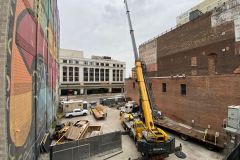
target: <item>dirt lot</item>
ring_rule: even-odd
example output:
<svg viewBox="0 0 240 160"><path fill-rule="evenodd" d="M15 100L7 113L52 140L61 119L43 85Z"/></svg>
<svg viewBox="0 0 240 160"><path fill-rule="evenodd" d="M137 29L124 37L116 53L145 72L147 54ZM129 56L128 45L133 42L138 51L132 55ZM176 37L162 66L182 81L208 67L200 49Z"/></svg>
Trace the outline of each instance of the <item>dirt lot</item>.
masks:
<svg viewBox="0 0 240 160"><path fill-rule="evenodd" d="M119 110L112 108L107 108L107 118L104 120L95 120L95 118L91 115L81 117L77 117L69 119L64 118L63 117L62 122L70 121L83 120L89 120L91 125L101 125L103 130L103 133L110 133L108 132L123 130L123 129L120 123L119 112ZM180 142L183 146L183 150L186 155L187 153L187 160L222 160L223 158L223 154L221 153L213 152L206 149L204 147L197 143L188 141L184 141L175 136L177 146ZM109 159L116 160L126 160L130 158L134 159L139 157L140 155L137 151L134 142L127 135L123 135L125 136L122 136L122 142L123 152ZM101 156L93 157L90 159L96 160L100 160L108 157L110 155L104 155L106 156ZM174 155L169 156L171 157L166 158L166 160L174 160L179 159Z"/></svg>

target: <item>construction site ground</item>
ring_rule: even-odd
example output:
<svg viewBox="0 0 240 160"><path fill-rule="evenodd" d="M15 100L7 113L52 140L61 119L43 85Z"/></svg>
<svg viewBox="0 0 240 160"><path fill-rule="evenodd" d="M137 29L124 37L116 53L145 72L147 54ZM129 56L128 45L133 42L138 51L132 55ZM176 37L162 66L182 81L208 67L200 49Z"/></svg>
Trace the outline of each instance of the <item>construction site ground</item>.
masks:
<svg viewBox="0 0 240 160"><path fill-rule="evenodd" d="M181 143L183 146L183 151L187 156L186 160L221 160L224 158L222 152L216 152L208 150L201 144L197 142L189 141L185 141L181 140L177 135L169 134L175 137L176 139L176 144L178 145ZM98 125L102 126L102 129L103 133L107 133L115 131L120 131L118 130L124 131L121 125L120 120L120 111L115 108L107 108L107 118L104 120L96 120L93 115L84 116L71 118L72 119L66 118L64 118L60 121L64 122L69 121L85 120L89 120L91 125ZM126 160L130 158L132 159L136 159L140 157L140 154L137 152L135 144L133 140L127 135L123 135L122 138L122 150L123 152L116 155L108 159L119 160ZM93 160L102 160L107 158L110 157L116 153L112 153L110 154L97 156L90 158ZM174 160L178 159L174 154L169 156L171 157L166 158L166 160Z"/></svg>
<svg viewBox="0 0 240 160"><path fill-rule="evenodd" d="M222 155L224 155L223 151L221 152L216 152L208 150L200 143L191 140L187 141L184 141L178 137L179 136L174 134L170 133L169 134L169 135L174 136L176 140L176 144L177 146L181 143L183 147L183 151L187 156L186 160L223 160L224 156ZM107 107L107 118L104 120L96 120L92 114L85 116L76 117L72 118L63 118L59 121L64 122L82 120L88 120L90 121L90 125L98 125L102 126L102 129L103 133L107 133L115 131L120 131L118 130L124 131L121 125L120 120L120 111L115 108L111 108ZM128 135L123 135L122 138L122 152L117 151L115 152L98 155L90 158L92 159L90 160L102 160L106 159L115 160L128 160L129 158L134 159L141 157L140 153L138 153L134 142ZM93 96L89 96L87 97L80 97L84 100L91 101L98 101L100 97L98 95L97 97ZM49 160L49 155L46 154L39 157L40 160ZM173 154L169 156L171 157L166 158L166 160L174 160L179 159ZM110 95L106 96L110 98Z"/></svg>

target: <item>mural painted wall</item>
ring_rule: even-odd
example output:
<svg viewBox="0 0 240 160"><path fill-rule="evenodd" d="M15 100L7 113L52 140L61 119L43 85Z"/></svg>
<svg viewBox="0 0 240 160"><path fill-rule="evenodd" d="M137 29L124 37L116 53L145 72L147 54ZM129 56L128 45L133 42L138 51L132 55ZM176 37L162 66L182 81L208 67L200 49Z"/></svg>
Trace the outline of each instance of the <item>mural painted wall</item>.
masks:
<svg viewBox="0 0 240 160"><path fill-rule="evenodd" d="M57 63L59 48L59 17L57 5L57 0L11 0L8 29L7 56L7 98L6 96L7 106L8 139L9 159L36 159L39 153L39 145L45 132L51 127L56 112L58 83L58 61Z"/></svg>

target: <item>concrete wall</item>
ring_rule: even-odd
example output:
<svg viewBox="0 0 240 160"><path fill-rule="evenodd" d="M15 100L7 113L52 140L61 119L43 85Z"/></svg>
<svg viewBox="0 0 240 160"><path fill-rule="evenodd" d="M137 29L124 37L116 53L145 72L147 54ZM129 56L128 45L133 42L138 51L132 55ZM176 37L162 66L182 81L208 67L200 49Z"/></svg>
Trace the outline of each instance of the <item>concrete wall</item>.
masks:
<svg viewBox="0 0 240 160"><path fill-rule="evenodd" d="M0 3L0 48L0 93L0 125L0 159L4 160L8 158L8 154L7 135L7 131L6 112L6 96L5 98L6 92L5 80L6 78L5 70L6 68L6 46L7 32L8 14L9 0L1 0Z"/></svg>
<svg viewBox="0 0 240 160"><path fill-rule="evenodd" d="M58 66L57 62L59 49L59 19L56 0L46 1L48 0L24 0L26 1L19 0L15 1L1 0L0 3L0 86L0 124L0 159L37 159L39 152L39 146L44 134L51 126L55 115L57 102Z"/></svg>
<svg viewBox="0 0 240 160"><path fill-rule="evenodd" d="M198 10L202 12L203 13L210 12L216 8L220 7L221 6L228 1L230 0L204 0L204 1L195 6L189 10L180 15L176 18L177 23L178 27L180 25L186 24L185 23L189 22L189 13L193 11Z"/></svg>
<svg viewBox="0 0 240 160"><path fill-rule="evenodd" d="M84 58L84 54L83 51L79 51L67 49L60 49L59 57L61 58L65 58L68 59L72 58L75 59L73 58L83 59Z"/></svg>
<svg viewBox="0 0 240 160"><path fill-rule="evenodd" d="M156 104L157 104L159 110L161 111L166 115L173 119L186 124L191 125L193 119L195 122L195 127L197 128L206 129L210 124L211 129L223 132L222 128L222 124L223 120L227 117L227 107L231 105L239 105L240 101L240 75L224 75L220 76L195 76L184 78L152 78L152 86ZM137 83L134 90L133 85L134 80L127 80L125 89L127 96L131 97L136 101L138 101L138 94ZM180 84L186 84L187 88L187 94L182 96ZM162 92L162 83L167 83L167 92Z"/></svg>

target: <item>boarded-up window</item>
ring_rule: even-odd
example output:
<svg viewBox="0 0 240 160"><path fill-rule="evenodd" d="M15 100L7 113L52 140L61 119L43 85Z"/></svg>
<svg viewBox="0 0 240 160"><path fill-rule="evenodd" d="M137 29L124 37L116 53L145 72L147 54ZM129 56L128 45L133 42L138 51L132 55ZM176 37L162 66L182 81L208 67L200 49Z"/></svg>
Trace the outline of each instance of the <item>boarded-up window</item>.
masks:
<svg viewBox="0 0 240 160"><path fill-rule="evenodd" d="M197 57L192 57L191 60L191 66L197 66Z"/></svg>
<svg viewBox="0 0 240 160"><path fill-rule="evenodd" d="M208 71L209 75L212 75L216 73L216 54L211 54L209 55L208 56Z"/></svg>

